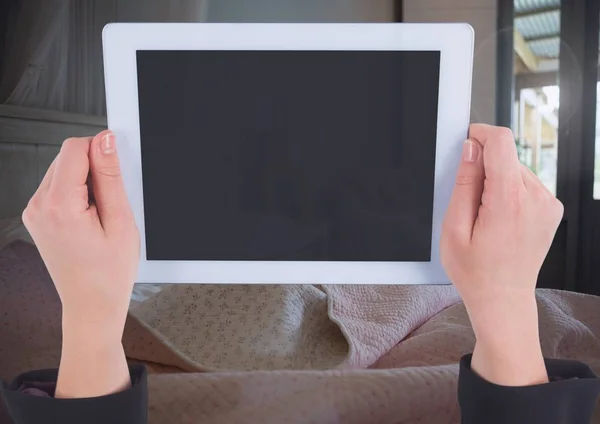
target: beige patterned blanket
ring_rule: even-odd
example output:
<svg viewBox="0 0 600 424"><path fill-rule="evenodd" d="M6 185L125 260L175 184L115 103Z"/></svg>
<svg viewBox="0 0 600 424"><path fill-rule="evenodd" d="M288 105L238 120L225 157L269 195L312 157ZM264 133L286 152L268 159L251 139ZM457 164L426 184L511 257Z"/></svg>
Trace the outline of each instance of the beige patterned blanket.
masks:
<svg viewBox="0 0 600 424"><path fill-rule="evenodd" d="M130 311L123 342L129 357L146 362L150 368L150 423L424 423L439 424L460 422L455 392L459 358L473 349L474 337L464 308L452 287L420 286L265 286L261 285L239 286L178 285L169 287ZM60 353L60 303L34 246L19 241L0 251L0 376L7 380L29 368L57 367ZM557 291L539 290L538 298L543 346L546 356L584 360L600 373L600 298ZM593 421L600 423L600 410Z"/></svg>

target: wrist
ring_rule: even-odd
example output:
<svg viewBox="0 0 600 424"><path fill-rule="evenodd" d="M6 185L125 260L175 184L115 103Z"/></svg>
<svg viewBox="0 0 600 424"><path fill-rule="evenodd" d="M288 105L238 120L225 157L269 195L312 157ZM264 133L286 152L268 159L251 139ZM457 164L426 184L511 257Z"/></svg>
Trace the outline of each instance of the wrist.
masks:
<svg viewBox="0 0 600 424"><path fill-rule="evenodd" d="M539 337L537 306L534 292L498 293L487 298L471 299L465 302L473 327L476 338L476 343L472 361L472 369L485 379L493 383L508 386L524 386L544 383L548 380Z"/></svg>
<svg viewBox="0 0 600 424"><path fill-rule="evenodd" d="M548 383L548 377L542 352L539 342L515 344L511 347L503 346L477 341L473 354L471 365L472 370L486 380L492 383L504 386L527 386Z"/></svg>
<svg viewBox="0 0 600 424"><path fill-rule="evenodd" d="M85 398L102 396L127 389L131 384L127 362L124 350L120 342L112 342L106 343L72 340L67 339L63 341L55 398Z"/></svg>
<svg viewBox="0 0 600 424"><path fill-rule="evenodd" d="M124 327L124 319L110 318L102 316L86 315L79 314L68 311L63 311L62 322L62 326L63 346L69 346L78 345L80 349L84 348L92 350L100 350L105 349L109 346L122 346L122 338Z"/></svg>
<svg viewBox="0 0 600 424"><path fill-rule="evenodd" d="M463 299L478 341L490 344L505 344L513 340L519 343L524 341L523 337L527 336L526 341L533 337L539 344L538 318L537 305L534 291L520 291L516 292L498 292Z"/></svg>

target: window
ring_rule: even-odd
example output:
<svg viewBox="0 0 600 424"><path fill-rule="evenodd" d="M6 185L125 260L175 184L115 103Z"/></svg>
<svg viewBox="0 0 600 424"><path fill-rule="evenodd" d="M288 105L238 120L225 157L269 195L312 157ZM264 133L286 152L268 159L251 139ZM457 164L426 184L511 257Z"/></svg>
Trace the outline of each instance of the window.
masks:
<svg viewBox="0 0 600 424"><path fill-rule="evenodd" d="M520 160L534 172L553 194L556 194L557 162L559 86L545 86L537 88L525 88L520 90L516 104L515 134Z"/></svg>

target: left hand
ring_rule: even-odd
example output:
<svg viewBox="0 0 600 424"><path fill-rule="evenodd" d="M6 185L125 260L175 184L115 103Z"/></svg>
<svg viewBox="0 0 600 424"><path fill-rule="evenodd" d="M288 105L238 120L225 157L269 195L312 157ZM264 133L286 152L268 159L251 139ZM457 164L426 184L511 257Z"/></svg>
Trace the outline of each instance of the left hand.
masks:
<svg viewBox="0 0 600 424"><path fill-rule="evenodd" d="M121 340L139 260L140 245L138 231L125 192L116 151L116 137L111 131L105 131L92 138L72 138L65 141L60 151L24 212L22 218L36 245L55 285L63 306L63 354L60 369L64 376L65 363L76 364L84 353L89 357L104 355L124 363ZM62 381L59 376L58 394Z"/></svg>
<svg viewBox="0 0 600 424"><path fill-rule="evenodd" d="M39 187L23 213L23 220L43 258L63 304L63 314L67 317L76 317L77 321L91 324L96 328L101 322L111 336L120 339L139 260L139 235L124 189L115 147L115 135L105 130L94 138L73 138L66 140ZM90 174L93 191L87 181ZM111 145L105 149L107 143Z"/></svg>

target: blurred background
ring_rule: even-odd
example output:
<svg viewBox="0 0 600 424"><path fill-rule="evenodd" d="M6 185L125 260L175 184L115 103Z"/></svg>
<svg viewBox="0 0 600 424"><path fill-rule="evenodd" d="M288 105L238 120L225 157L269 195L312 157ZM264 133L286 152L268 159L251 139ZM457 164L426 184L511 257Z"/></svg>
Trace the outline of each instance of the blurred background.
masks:
<svg viewBox="0 0 600 424"><path fill-rule="evenodd" d="M476 37L472 101L472 121L507 126L514 132L520 158L565 205L565 216L539 279L539 286L600 294L600 146L599 72L600 4L597 0L170 0L3 0L0 4L0 245L24 234L19 216L65 137L94 134L106 126L102 61L101 30L107 22L466 22L474 26Z"/></svg>

